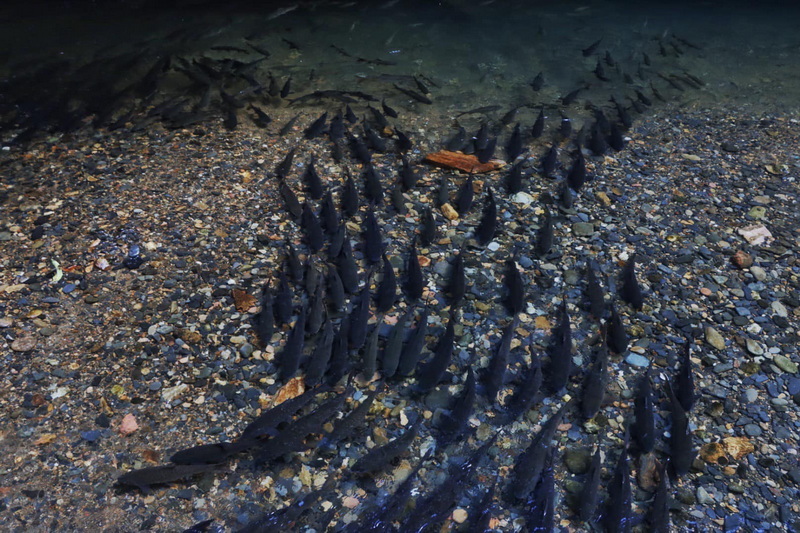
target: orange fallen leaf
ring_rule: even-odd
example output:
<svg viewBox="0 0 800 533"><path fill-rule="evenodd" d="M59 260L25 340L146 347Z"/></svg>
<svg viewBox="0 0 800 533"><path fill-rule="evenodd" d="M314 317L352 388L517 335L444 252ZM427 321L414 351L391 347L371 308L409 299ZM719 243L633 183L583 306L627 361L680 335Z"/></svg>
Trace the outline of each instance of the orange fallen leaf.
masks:
<svg viewBox="0 0 800 533"><path fill-rule="evenodd" d="M739 460L745 456L755 451L755 447L747 437L729 437L723 439L726 452L735 460Z"/></svg>
<svg viewBox="0 0 800 533"><path fill-rule="evenodd" d="M546 316L537 316L534 321L534 324L537 329L541 329L548 330L553 328L549 320Z"/></svg>
<svg viewBox="0 0 800 533"><path fill-rule="evenodd" d="M233 289L232 294L237 311L238 311L243 313L249 311L247 310L256 305L256 298L245 291L240 289Z"/></svg>
<svg viewBox="0 0 800 533"><path fill-rule="evenodd" d="M56 439L56 435L52 433L48 433L41 435L35 442L36 445L43 445L48 444L52 442Z"/></svg>
<svg viewBox="0 0 800 533"><path fill-rule="evenodd" d="M145 460L150 463L159 463L159 456L158 452L154 450L149 449L143 451L142 455Z"/></svg>
<svg viewBox="0 0 800 533"><path fill-rule="evenodd" d="M304 376L298 376L291 379L277 392L272 405L275 406L285 401L296 397L305 392Z"/></svg>

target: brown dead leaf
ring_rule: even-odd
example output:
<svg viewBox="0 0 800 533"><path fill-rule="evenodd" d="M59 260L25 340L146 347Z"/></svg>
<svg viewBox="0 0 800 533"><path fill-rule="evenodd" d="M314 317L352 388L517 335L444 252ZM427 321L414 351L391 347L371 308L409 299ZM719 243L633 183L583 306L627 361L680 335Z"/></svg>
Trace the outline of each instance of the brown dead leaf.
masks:
<svg viewBox="0 0 800 533"><path fill-rule="evenodd" d="M156 450L147 449L142 452L142 455L145 461L155 464L159 462L159 454Z"/></svg>
<svg viewBox="0 0 800 533"><path fill-rule="evenodd" d="M744 437L729 437L723 439L725 450L733 459L738 461L745 456L755 451L755 448L748 438Z"/></svg>
<svg viewBox="0 0 800 533"><path fill-rule="evenodd" d="M431 261L428 257L420 255L418 257L418 261L421 267L426 267L430 265Z"/></svg>
<svg viewBox="0 0 800 533"><path fill-rule="evenodd" d="M297 376L288 381L277 393L273 401L273 407L285 401L296 397L305 392L305 384L302 376Z"/></svg>
<svg viewBox="0 0 800 533"><path fill-rule="evenodd" d="M537 316L534 321L534 324L537 329L541 329L548 330L552 328L552 326L548 318L542 315L543 316Z"/></svg>
<svg viewBox="0 0 800 533"><path fill-rule="evenodd" d="M240 289L233 289L232 294L237 311L238 311L243 313L249 311L247 310L256 305L256 298L245 291Z"/></svg>
<svg viewBox="0 0 800 533"><path fill-rule="evenodd" d="M42 434L35 442L35 444L40 446L43 445L49 444L55 440L57 436L55 434L51 433L45 433L47 434Z"/></svg>
<svg viewBox="0 0 800 533"><path fill-rule="evenodd" d="M726 454L725 446L718 442L711 442L703 445L699 452L700 457L707 463L713 464L717 464L720 458L724 458Z"/></svg>

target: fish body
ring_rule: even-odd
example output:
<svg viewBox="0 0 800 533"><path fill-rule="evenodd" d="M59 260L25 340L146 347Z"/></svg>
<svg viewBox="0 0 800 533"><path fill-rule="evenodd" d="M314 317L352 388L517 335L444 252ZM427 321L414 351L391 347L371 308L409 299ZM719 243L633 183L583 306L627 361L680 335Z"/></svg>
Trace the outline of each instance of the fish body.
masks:
<svg viewBox="0 0 800 533"><path fill-rule="evenodd" d="M410 306L398 319L389 335L383 352L381 373L386 378L392 378L397 373L408 323L414 308Z"/></svg>
<svg viewBox="0 0 800 533"><path fill-rule="evenodd" d="M697 453L692 444L692 434L689 427L689 420L686 412L672 389L671 385L667 386L670 401L671 421L670 436L669 440L670 448L670 463L674 474L676 478L680 478L688 474Z"/></svg>
<svg viewBox="0 0 800 533"><path fill-rule="evenodd" d="M405 190L409 190L413 188L417 183L419 177L414 171L409 162L407 158L403 154L402 158L402 166L400 172L400 176L401 182Z"/></svg>
<svg viewBox="0 0 800 533"><path fill-rule="evenodd" d="M495 237L497 222L497 208L493 193L491 188L487 188L487 198L483 208L481 219L475 231L475 238L481 246L485 246Z"/></svg>
<svg viewBox="0 0 800 533"><path fill-rule="evenodd" d="M302 114L298 113L287 122L279 131L279 136L284 136L290 132L291 132L301 115Z"/></svg>
<svg viewBox="0 0 800 533"><path fill-rule="evenodd" d="M420 241L424 247L429 246L433 241L436 235L436 224L430 207L426 206L422 209L421 220L421 227L419 235Z"/></svg>
<svg viewBox="0 0 800 533"><path fill-rule="evenodd" d="M399 91L416 101L427 105L431 105L433 103L431 99L424 95L417 92L400 86L394 83L394 87Z"/></svg>
<svg viewBox="0 0 800 533"><path fill-rule="evenodd" d="M595 356L595 358L585 378L581 403L581 413L584 419L592 419L598 412L604 399L607 385L609 380L608 357L608 352L605 345L601 344Z"/></svg>
<svg viewBox="0 0 800 533"><path fill-rule="evenodd" d="M602 37L587 47L582 50L582 54L584 57L588 57L594 54L602 41Z"/></svg>
<svg viewBox="0 0 800 533"><path fill-rule="evenodd" d="M397 371L402 376L409 376L414 372L420 359L425 342L429 312L428 307L425 307L417 322L417 325L411 334L408 340L402 349Z"/></svg>
<svg viewBox="0 0 800 533"><path fill-rule="evenodd" d="M456 198L455 207L458 213L463 216L467 213L472 206L474 198L473 178L469 175L460 188Z"/></svg>
<svg viewBox="0 0 800 533"><path fill-rule="evenodd" d="M572 348L570 319L568 313L566 305L566 300L563 300L559 310L559 322L552 332L550 348L550 364L548 368L548 385L551 391L556 392L560 390L566 386L572 371Z"/></svg>
<svg viewBox="0 0 800 533"><path fill-rule="evenodd" d="M546 177L551 177L555 171L558 161L558 150L556 144L553 144L542 159L541 161L542 175Z"/></svg>
<svg viewBox="0 0 800 533"><path fill-rule="evenodd" d="M555 451L552 447L548 453L540 479L533 491L532 496L529 502L529 507L526 522L526 526L531 533L551 533L554 529L555 506L554 455Z"/></svg>
<svg viewBox="0 0 800 533"><path fill-rule="evenodd" d="M445 332L440 338L432 358L425 364L418 368L417 373L417 380L416 391L423 394L428 392L437 386L449 365L451 359L455 334L454 331L454 319L451 313L451 316L446 327Z"/></svg>
<svg viewBox="0 0 800 533"><path fill-rule="evenodd" d="M337 443L349 437L354 431L363 426L365 418L372 406L377 395L380 391L380 387L374 390L369 392L364 400L354 409L343 418L338 421L334 424L333 430L324 437L318 446L324 449L329 449L335 447Z"/></svg>
<svg viewBox="0 0 800 533"><path fill-rule="evenodd" d="M325 392L328 388L318 387L313 388L309 388L301 394L293 398L287 400L264 411L244 428L240 437L236 442L253 442L256 438L267 435L274 436L297 412L316 398L320 393Z"/></svg>
<svg viewBox="0 0 800 533"><path fill-rule="evenodd" d="M130 471L122 475L117 478L117 484L137 488L146 494L150 494L152 486L166 484L186 479L194 476L198 474L212 471L216 469L216 465L202 464L194 464L188 465L176 464L174 465L166 465L151 467Z"/></svg>
<svg viewBox="0 0 800 533"><path fill-rule="evenodd" d="M630 480L630 470L627 451L628 435L627 430L623 446L608 487L608 498L603 519L607 531L612 532L627 533L631 531L633 519L631 506L632 502L632 494Z"/></svg>
<svg viewBox="0 0 800 533"><path fill-rule="evenodd" d="M610 303L610 316L608 324L608 328L607 343L612 352L616 354L623 354L627 351L629 340L620 316L619 315L613 303Z"/></svg>
<svg viewBox="0 0 800 533"><path fill-rule="evenodd" d="M498 393L504 385L507 367L511 346L511 342L514 336L514 331L518 324L518 318L516 315L513 320L507 325L503 331L500 342L484 373L484 382L486 395L490 403L494 403Z"/></svg>
<svg viewBox="0 0 800 533"><path fill-rule="evenodd" d="M467 134L465 128L459 127L456 133L449 139L445 145L445 149L449 151L461 151L463 148L467 141Z"/></svg>
<svg viewBox="0 0 800 533"><path fill-rule="evenodd" d="M510 400L508 406L507 413L509 422L515 420L522 414L530 409L539 393L543 382L543 375L541 363L538 356L532 354L531 359L531 363L525 371L524 377L517 390Z"/></svg>
<svg viewBox="0 0 800 533"><path fill-rule="evenodd" d="M256 334L259 340L260 344L264 347L270 344L274 330L274 322L275 318L273 306L273 298L271 289L266 286L264 291L262 291L261 309L258 314L254 317L255 327Z"/></svg>
<svg viewBox="0 0 800 533"><path fill-rule="evenodd" d="M413 146L411 139L402 131L399 128L395 127L394 132L397 137L395 145L397 152L403 154L409 151Z"/></svg>
<svg viewBox="0 0 800 533"><path fill-rule="evenodd" d="M279 191L284 201L284 208L296 219L300 219L302 215L302 207L297 197L290 187L282 180L279 186Z"/></svg>
<svg viewBox="0 0 800 533"><path fill-rule="evenodd" d="M340 311L344 305L345 299L345 292L343 283L335 266L331 265L328 269L327 284L327 294L330 308L335 312Z"/></svg>
<svg viewBox="0 0 800 533"><path fill-rule="evenodd" d="M385 99L384 98L381 102L382 109L384 114L392 118L398 118L398 114L396 110L395 110L387 104L386 103Z"/></svg>
<svg viewBox="0 0 800 533"><path fill-rule="evenodd" d="M530 84L533 90L537 92L543 87L545 80L543 72L539 72Z"/></svg>
<svg viewBox="0 0 800 533"><path fill-rule="evenodd" d="M514 464L510 486L510 495L518 501L526 501L530 493L538 484L544 470L554 436L557 428L568 404L564 404L542 427L534 437L529 445L517 458Z"/></svg>
<svg viewBox="0 0 800 533"><path fill-rule="evenodd" d="M362 356L362 375L365 380L370 381L375 374L377 369L378 344L380 336L380 316L378 323L374 326L365 343Z"/></svg>
<svg viewBox="0 0 800 533"><path fill-rule="evenodd" d="M372 158L372 154L365 142L360 138L350 134L349 141L351 150L355 159L365 165L371 163Z"/></svg>
<svg viewBox="0 0 800 533"><path fill-rule="evenodd" d="M344 289L347 294L354 294L358 289L358 271L357 266L353 257L352 251L349 239L345 238L342 245L340 253L337 259L337 263L340 279Z"/></svg>
<svg viewBox="0 0 800 533"><path fill-rule="evenodd" d="M344 215L349 218L355 215L359 209L359 202L357 190L352 178L348 175L345 180L341 194L341 208Z"/></svg>
<svg viewBox="0 0 800 533"><path fill-rule="evenodd" d="M373 204L381 204L383 201L383 190L380 178L377 171L372 164L368 164L365 166L364 179L364 194L368 201Z"/></svg>
<svg viewBox="0 0 800 533"><path fill-rule="evenodd" d="M684 410L690 412L695 403L694 380L692 369L691 353L691 344L687 342L684 352L683 358L680 369L675 377L675 390L676 396Z"/></svg>
<svg viewBox="0 0 800 533"><path fill-rule="evenodd" d="M350 325L348 333L348 339L350 348L354 350L360 350L366 339L367 324L370 314L370 305L369 282L367 281L361 291L358 304L353 310L350 315Z"/></svg>
<svg viewBox="0 0 800 533"><path fill-rule="evenodd" d="M589 262L587 262L586 269L586 277L587 281L586 288L586 298L588 301L590 314L597 319L599 319L603 317L605 309L605 299L603 290L592 266Z"/></svg>
<svg viewBox="0 0 800 533"><path fill-rule="evenodd" d="M635 266L636 254L632 254L629 258L622 272L622 284L620 290L620 297L634 309L638 311L642 309L643 303L643 294L635 273Z"/></svg>
<svg viewBox="0 0 800 533"><path fill-rule="evenodd" d="M410 445L416 437L419 431L421 424L421 420L418 420L400 436L388 442L382 446L376 446L360 458L351 466L350 471L358 475L363 475L378 472L382 470L396 458L408 451Z"/></svg>
<svg viewBox="0 0 800 533"><path fill-rule="evenodd" d="M466 379L460 395L455 400L449 412L442 415L436 427L438 431L437 439L437 443L442 449L460 438L467 428L468 419L472 412L476 394L476 386L475 377L471 366L469 366Z"/></svg>
<svg viewBox="0 0 800 533"><path fill-rule="evenodd" d="M293 377L298 370L305 342L306 316L306 309L304 304L281 352L277 357L280 369L279 376L281 380L286 381Z"/></svg>
<svg viewBox="0 0 800 533"><path fill-rule="evenodd" d="M547 255L552 251L554 240L554 230L552 220L552 216L549 210L545 207L539 229L537 233L536 252L539 257L543 257Z"/></svg>
<svg viewBox="0 0 800 533"><path fill-rule="evenodd" d="M378 312L385 313L392 307L397 299L396 291L397 287L396 277L392 265L384 253L382 257L383 265L383 276L381 282L378 286L376 308Z"/></svg>
<svg viewBox="0 0 800 533"><path fill-rule="evenodd" d="M586 171L585 160L581 150L577 150L577 154L571 166L566 178L569 185L575 192L579 192L586 180Z"/></svg>
<svg viewBox="0 0 800 533"><path fill-rule="evenodd" d="M275 320L280 324L284 324L288 323L291 317L293 309L292 297L292 293L286 277L283 273L279 273L279 278L278 289L275 295L273 310L274 308Z"/></svg>
<svg viewBox="0 0 800 533"><path fill-rule="evenodd" d="M543 134L545 122L545 116L544 118L543 108L541 108L536 120L533 125L531 130L531 134L534 139L539 138Z"/></svg>
<svg viewBox="0 0 800 533"><path fill-rule="evenodd" d="M313 212L308 204L309 203L304 203L301 215L301 224L306 236L308 246L312 253L315 253L322 249L325 240L324 233L317 217Z"/></svg>
<svg viewBox="0 0 800 533"><path fill-rule="evenodd" d="M333 324L327 317L322 327L322 333L318 338L314 348L305 369L304 382L307 387L315 386L321 381L324 375L331 357L334 337Z"/></svg>
<svg viewBox="0 0 800 533"><path fill-rule="evenodd" d="M463 252L457 255L451 266L449 283L448 287L451 301L450 306L458 306L465 294L466 286L466 279Z"/></svg>
<svg viewBox="0 0 800 533"><path fill-rule="evenodd" d="M307 166L302 178L309 196L313 199L317 200L321 198L323 194L323 185L315 167L315 156L312 156Z"/></svg>
<svg viewBox="0 0 800 533"><path fill-rule="evenodd" d="M632 427L633 437L640 451L645 454L653 451L655 444L655 428L654 401L652 387L650 380L650 367L640 379L638 387L637 394L634 400L634 412L635 422Z"/></svg>
<svg viewBox="0 0 800 533"><path fill-rule="evenodd" d="M519 161L512 165L506 177L506 183L509 194L515 194L522 191L522 161Z"/></svg>
<svg viewBox="0 0 800 533"><path fill-rule="evenodd" d="M507 260L504 278L504 283L506 290L505 306L507 310L512 316L516 316L524 310L525 304L525 289L522 274L520 273L515 259L512 257Z"/></svg>
<svg viewBox="0 0 800 533"><path fill-rule="evenodd" d="M424 284L423 277L415 243L412 243L409 253L408 259L406 263L406 282L404 285L405 292L411 301L421 298Z"/></svg>
<svg viewBox="0 0 800 533"><path fill-rule="evenodd" d="M592 456L589 468L586 474L585 478L578 502L578 515L581 520L588 525L592 523L595 519L595 514L599 497L600 479L602 469L601 458L601 453L599 447Z"/></svg>
<svg viewBox="0 0 800 533"><path fill-rule="evenodd" d="M517 123L512 131L512 133L506 145L506 153L508 161L514 161L522 152L522 139L519 122Z"/></svg>
<svg viewBox="0 0 800 533"><path fill-rule="evenodd" d="M384 250L383 240L381 234L373 209L370 208L364 216L364 254L369 264L375 264L381 261Z"/></svg>

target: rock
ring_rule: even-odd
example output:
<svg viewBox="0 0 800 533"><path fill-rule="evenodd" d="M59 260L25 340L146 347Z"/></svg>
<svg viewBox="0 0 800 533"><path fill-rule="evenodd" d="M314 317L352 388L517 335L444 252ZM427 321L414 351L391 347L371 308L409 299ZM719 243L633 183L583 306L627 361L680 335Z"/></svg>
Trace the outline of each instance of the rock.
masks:
<svg viewBox="0 0 800 533"><path fill-rule="evenodd" d="M762 355L764 354L764 350L761 344L756 341L752 339L748 338L746 341L746 348L749 353L756 356Z"/></svg>
<svg viewBox="0 0 800 533"><path fill-rule="evenodd" d="M186 383L181 383L175 386L164 388L161 393L161 397L165 402L170 403L173 401L190 387Z"/></svg>
<svg viewBox="0 0 800 533"><path fill-rule="evenodd" d="M605 192L601 191L596 191L595 196L600 203L604 206L607 207L611 205L611 200L607 194Z"/></svg>
<svg viewBox="0 0 800 533"><path fill-rule="evenodd" d="M713 503L714 501L713 497L702 487L698 487L696 493L697 499L697 503L701 505L707 505Z"/></svg>
<svg viewBox="0 0 800 533"><path fill-rule="evenodd" d="M781 355L775 355L773 359L774 364L784 372L793 374L798 372L798 365L790 360L788 357Z"/></svg>
<svg viewBox="0 0 800 533"><path fill-rule="evenodd" d="M459 524L463 523L467 520L468 514L465 509L458 508L453 511L452 515L453 521Z"/></svg>
<svg viewBox="0 0 800 533"><path fill-rule="evenodd" d="M745 400L749 403L751 403L755 402L758 398L758 392L756 389L750 388L744 392Z"/></svg>
<svg viewBox="0 0 800 533"><path fill-rule="evenodd" d="M523 192L519 192L512 196L511 201L516 204L523 206L529 206L534 200L532 196L527 193Z"/></svg>
<svg viewBox="0 0 800 533"><path fill-rule="evenodd" d="M762 195L758 195L754 197L753 196L752 202L758 205L766 205L770 203L771 199L769 196Z"/></svg>
<svg viewBox="0 0 800 533"><path fill-rule="evenodd" d="M757 424L752 423L750 424L745 424L744 429L746 434L751 437L757 437L762 435L763 431Z"/></svg>
<svg viewBox="0 0 800 533"><path fill-rule="evenodd" d="M746 269L750 267L753 263L753 259L751 255L739 249L731 258L731 262L739 269Z"/></svg>
<svg viewBox="0 0 800 533"><path fill-rule="evenodd" d="M699 452L699 456L707 463L713 464L717 464L720 458L724 458L726 454L724 444L717 442L711 442L702 446Z"/></svg>
<svg viewBox="0 0 800 533"><path fill-rule="evenodd" d="M649 359L641 355L631 351L625 360L627 363L640 368L646 368L650 363Z"/></svg>
<svg viewBox="0 0 800 533"><path fill-rule="evenodd" d="M758 281L762 281L766 280L767 276L766 271L762 268L758 266L751 266L750 271L753 275Z"/></svg>
<svg viewBox="0 0 800 533"><path fill-rule="evenodd" d="M784 318L788 317L788 311L784 305L779 301L775 301L771 303L771 307L773 311L776 315Z"/></svg>
<svg viewBox="0 0 800 533"><path fill-rule="evenodd" d="M758 224L738 229L737 232L749 243L753 245L760 245L774 238L767 228L763 224Z"/></svg>
<svg viewBox="0 0 800 533"><path fill-rule="evenodd" d="M134 415L129 413L124 416L119 427L119 433L124 436L127 436L133 433L139 429L139 427Z"/></svg>
<svg viewBox="0 0 800 533"><path fill-rule="evenodd" d="M14 322L12 321L14 320L8 317L2 317L4 318L0 318L0 328L7 328L12 326Z"/></svg>
<svg viewBox="0 0 800 533"><path fill-rule="evenodd" d="M458 220L459 216L458 212L448 203L446 203L441 206L441 210L445 217L449 220Z"/></svg>
<svg viewBox="0 0 800 533"><path fill-rule="evenodd" d="M572 228L574 234L578 236L591 236L594 232L594 225L591 223L583 222L579 222L572 225L574 226Z"/></svg>
<svg viewBox="0 0 800 533"><path fill-rule="evenodd" d="M725 151L732 153L734 153L739 152L741 148L736 144L732 142L728 141L724 141L721 145L721 148Z"/></svg>
<svg viewBox="0 0 800 533"><path fill-rule="evenodd" d="M705 330L705 338L706 342L716 349L722 351L725 347L725 341L718 331L712 327L708 326Z"/></svg>
<svg viewBox="0 0 800 533"><path fill-rule="evenodd" d="M583 474L588 471L591 461L591 451L587 448L567 448L564 453L564 462L568 470L573 474Z"/></svg>
<svg viewBox="0 0 800 533"><path fill-rule="evenodd" d="M24 352L32 350L36 347L37 342L34 336L26 336L25 337L21 337L13 341L11 345L11 350L18 352Z"/></svg>
<svg viewBox="0 0 800 533"><path fill-rule="evenodd" d="M763 206L754 206L748 211L747 216L753 219L758 220L763 219L766 215L766 208Z"/></svg>
<svg viewBox="0 0 800 533"><path fill-rule="evenodd" d="M659 463L654 452L643 454L640 459L639 467L637 473L637 482L642 489L650 492L655 491L660 480L659 477Z"/></svg>

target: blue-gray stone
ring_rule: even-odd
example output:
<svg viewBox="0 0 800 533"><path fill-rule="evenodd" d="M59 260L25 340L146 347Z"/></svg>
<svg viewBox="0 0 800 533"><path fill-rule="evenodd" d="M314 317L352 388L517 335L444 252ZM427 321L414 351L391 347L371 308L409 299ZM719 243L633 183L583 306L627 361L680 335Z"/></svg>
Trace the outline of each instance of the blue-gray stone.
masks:
<svg viewBox="0 0 800 533"><path fill-rule="evenodd" d="M632 352L626 357L625 361L629 364L642 368L648 367L650 363L649 359L637 353Z"/></svg>

